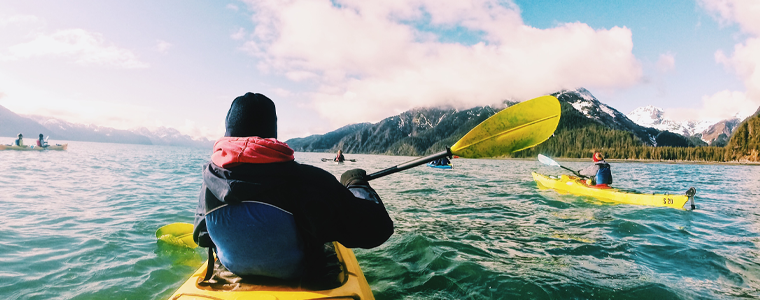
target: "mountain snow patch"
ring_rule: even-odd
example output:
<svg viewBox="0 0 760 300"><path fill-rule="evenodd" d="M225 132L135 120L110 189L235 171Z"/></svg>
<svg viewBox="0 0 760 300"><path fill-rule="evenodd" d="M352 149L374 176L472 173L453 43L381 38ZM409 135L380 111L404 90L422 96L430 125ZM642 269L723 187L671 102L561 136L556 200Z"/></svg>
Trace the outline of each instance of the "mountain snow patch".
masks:
<svg viewBox="0 0 760 300"><path fill-rule="evenodd" d="M616 116L614 112L611 108L604 104L600 104L602 105L599 105L600 109L612 117L615 118Z"/></svg>
<svg viewBox="0 0 760 300"><path fill-rule="evenodd" d="M699 120L675 121L665 117L663 109L651 105L637 108L627 115L627 117L637 124L642 126L654 128L663 131L669 131L687 136L691 136L702 133L718 122L720 120Z"/></svg>

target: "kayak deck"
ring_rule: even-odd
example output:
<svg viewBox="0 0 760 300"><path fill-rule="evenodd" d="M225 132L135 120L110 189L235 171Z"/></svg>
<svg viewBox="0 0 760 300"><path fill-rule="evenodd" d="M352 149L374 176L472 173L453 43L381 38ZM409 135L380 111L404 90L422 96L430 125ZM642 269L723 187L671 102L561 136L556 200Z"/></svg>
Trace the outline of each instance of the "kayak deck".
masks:
<svg viewBox="0 0 760 300"><path fill-rule="evenodd" d="M621 191L613 188L599 188L587 185L585 182L577 177L564 175L557 177L552 177L532 172L533 179L541 186L552 189L559 192L563 192L575 195L594 197L594 198L627 204L668 207L687 210L691 210L695 209L694 200L695 189L691 188L683 195L661 194L645 194Z"/></svg>
<svg viewBox="0 0 760 300"><path fill-rule="evenodd" d="M225 282L218 284L199 284L205 276L207 268L207 263L200 267L169 299L174 300L203 299L273 299L284 300L309 299L374 299L372 292L364 276L352 251L338 243L334 242L334 246L341 269L338 279L341 285L333 289L319 290L313 290L299 286L279 285L268 285L238 282Z"/></svg>
<svg viewBox="0 0 760 300"><path fill-rule="evenodd" d="M57 145L51 145L47 147L39 147L35 145L20 147L22 146L8 145L0 145L0 150L6 150L29 151L34 151L57 150L67 150L67 145L69 144L65 144L59 145L61 144Z"/></svg>

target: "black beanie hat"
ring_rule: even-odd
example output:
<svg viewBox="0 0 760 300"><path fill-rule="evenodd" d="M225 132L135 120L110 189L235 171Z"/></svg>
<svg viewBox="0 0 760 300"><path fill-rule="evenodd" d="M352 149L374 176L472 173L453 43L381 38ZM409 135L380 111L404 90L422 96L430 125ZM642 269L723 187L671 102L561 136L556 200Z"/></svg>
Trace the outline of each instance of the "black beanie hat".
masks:
<svg viewBox="0 0 760 300"><path fill-rule="evenodd" d="M275 106L272 100L261 94L249 92L242 96L238 97L233 101L226 117L225 126L226 128L225 137L244 137L257 136L263 138L277 138L277 119Z"/></svg>

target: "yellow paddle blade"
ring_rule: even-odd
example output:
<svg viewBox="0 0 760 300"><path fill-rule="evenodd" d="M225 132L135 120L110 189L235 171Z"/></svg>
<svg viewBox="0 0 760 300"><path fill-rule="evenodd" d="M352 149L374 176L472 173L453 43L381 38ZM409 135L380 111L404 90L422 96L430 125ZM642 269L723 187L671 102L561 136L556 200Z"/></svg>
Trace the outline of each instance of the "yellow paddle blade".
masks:
<svg viewBox="0 0 760 300"><path fill-rule="evenodd" d="M184 246L190 248L195 248L199 246L194 242L193 237L193 224L187 223L173 223L163 226L156 231L156 235L157 239L173 245Z"/></svg>
<svg viewBox="0 0 760 300"><path fill-rule="evenodd" d="M467 158L493 157L518 151L538 145L552 136L560 120L561 108L559 101L554 96L543 96L511 106L492 116L474 128L450 148L452 154Z"/></svg>

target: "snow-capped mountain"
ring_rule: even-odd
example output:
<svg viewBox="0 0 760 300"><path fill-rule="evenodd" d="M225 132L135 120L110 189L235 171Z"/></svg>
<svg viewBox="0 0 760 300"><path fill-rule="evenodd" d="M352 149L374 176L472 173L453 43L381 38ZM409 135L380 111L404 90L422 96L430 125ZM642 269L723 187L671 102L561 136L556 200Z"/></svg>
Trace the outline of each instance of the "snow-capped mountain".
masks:
<svg viewBox="0 0 760 300"><path fill-rule="evenodd" d="M631 120L625 115L613 108L601 102L588 91L584 88L579 88L574 90L563 90L553 95L563 102L569 103L578 111L582 113L588 118L613 129L628 131L634 133L640 140L649 145L654 146L658 146L658 138L661 134L660 130L639 125Z"/></svg>
<svg viewBox="0 0 760 300"><path fill-rule="evenodd" d="M150 145L151 141L147 137L125 130L120 130L108 127L104 127L90 124L79 124L67 122L59 119L41 116L30 115L26 117L35 121L50 131L45 135L50 135L54 139L59 139L77 141L86 141L131 144L141 144Z"/></svg>
<svg viewBox="0 0 760 300"><path fill-rule="evenodd" d="M205 138L195 139L187 135L183 135L177 129L162 127L154 130L150 130L146 128L138 128L130 130L122 130L89 124L78 124L65 121L59 119L41 116L29 115L27 118L37 122L49 130L46 132L39 132L51 136L56 139L79 141L86 141L116 143L153 145L182 146L190 147L211 148L214 142Z"/></svg>
<svg viewBox="0 0 760 300"><path fill-rule="evenodd" d="M713 125L712 125L701 133L701 139L707 143L712 146L725 146L730 138L731 135L741 122L742 121L738 118L723 120Z"/></svg>
<svg viewBox="0 0 760 300"><path fill-rule="evenodd" d="M626 116L634 122L642 126L650 127L665 131L665 130L687 136L698 136L705 142L711 145L715 145L722 146L735 127L741 122L740 114L736 113L736 117L724 120L700 120L674 121L665 117L663 109L650 105L637 108ZM723 133L723 137L719 136Z"/></svg>
<svg viewBox="0 0 760 300"><path fill-rule="evenodd" d="M651 127L660 130L665 130L680 134L687 136L691 136L703 132L718 122L715 120L693 120L677 122L665 117L663 109L650 105L648 106L640 107L627 114L627 117L636 123L642 126Z"/></svg>
<svg viewBox="0 0 760 300"><path fill-rule="evenodd" d="M148 137L153 145L182 146L204 148L211 148L214 142L204 138L193 138L190 136L180 133L177 129L165 127L160 127L154 130L150 130L144 127L131 130L133 132Z"/></svg>

